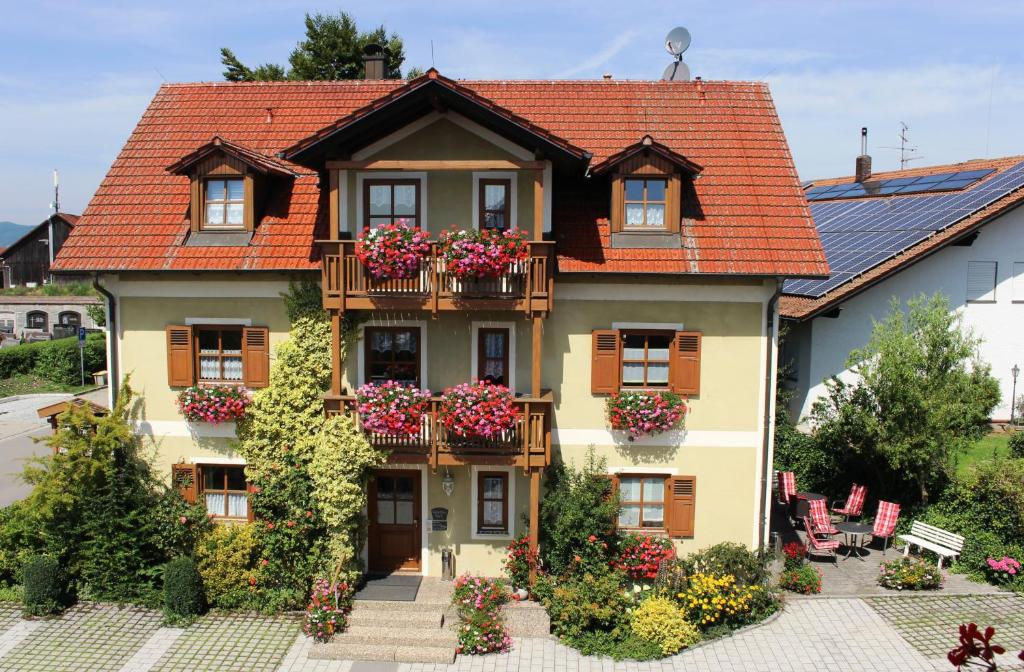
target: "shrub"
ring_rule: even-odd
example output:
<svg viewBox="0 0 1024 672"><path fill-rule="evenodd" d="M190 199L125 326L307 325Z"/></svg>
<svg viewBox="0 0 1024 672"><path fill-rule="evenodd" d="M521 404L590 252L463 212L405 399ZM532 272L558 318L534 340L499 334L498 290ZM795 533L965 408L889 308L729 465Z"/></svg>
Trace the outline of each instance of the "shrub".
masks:
<svg viewBox="0 0 1024 672"><path fill-rule="evenodd" d="M718 625L734 627L748 623L750 615L754 610L758 596L766 590L761 585L741 585L732 574L717 575L698 572L690 577L688 589L677 596L688 620L702 629L706 629Z"/></svg>
<svg viewBox="0 0 1024 672"><path fill-rule="evenodd" d="M1005 556L999 559L989 557L986 562L984 569L990 582L997 584L1006 584L1014 581L1021 575L1021 563L1012 557Z"/></svg>
<svg viewBox="0 0 1024 672"><path fill-rule="evenodd" d="M682 610L670 599L658 596L643 601L633 612L631 618L631 625L633 633L644 640L656 643L661 647L661 654L671 655L700 641L701 634L698 628L686 620Z"/></svg>
<svg viewBox="0 0 1024 672"><path fill-rule="evenodd" d="M590 571L574 574L556 582L544 603L551 620L552 632L566 642L575 646L585 633L599 630L611 633L620 639L630 632L626 618L631 602L621 587L625 578L622 572L604 568L595 568Z"/></svg>
<svg viewBox="0 0 1024 672"><path fill-rule="evenodd" d="M811 565L802 565L795 568L786 569L780 576L779 585L783 589L803 594L816 594L821 592L822 588L822 576L821 571Z"/></svg>
<svg viewBox="0 0 1024 672"><path fill-rule="evenodd" d="M624 572L630 578L636 580L653 580L657 577L663 563L675 557L675 547L669 538L629 533L620 538L618 545L619 553L616 566Z"/></svg>
<svg viewBox="0 0 1024 672"><path fill-rule="evenodd" d="M760 585L767 585L770 574L768 567L770 556L766 551L751 551L745 545L729 542L724 542L696 552L686 558L692 573L697 573L732 576L735 582L741 586Z"/></svg>
<svg viewBox="0 0 1024 672"><path fill-rule="evenodd" d="M524 588L528 586L530 572L538 566L539 562L538 551L530 549L529 536L525 534L513 540L507 547L508 554L504 563L504 573L513 588Z"/></svg>
<svg viewBox="0 0 1024 672"><path fill-rule="evenodd" d="M506 651L511 647L511 640L507 634L500 616L500 607L506 602L508 597L503 582L464 574L456 579L453 590L452 603L456 608L462 621L457 630L459 643L457 649L458 653L475 655Z"/></svg>
<svg viewBox="0 0 1024 672"><path fill-rule="evenodd" d="M806 546L802 543L798 541L792 541L783 546L784 564L786 570L792 570L797 569L802 566L806 555Z"/></svg>
<svg viewBox="0 0 1024 672"><path fill-rule="evenodd" d="M480 611L464 619L458 630L458 644L456 652L460 654L481 655L496 652L508 651L512 643L502 622L497 613Z"/></svg>
<svg viewBox="0 0 1024 672"><path fill-rule="evenodd" d="M1014 431L1011 435L1008 441L1009 452L1012 457L1019 459L1024 459L1024 431Z"/></svg>
<svg viewBox="0 0 1024 672"><path fill-rule="evenodd" d="M193 554L196 550L199 541L212 531L214 527L203 502L191 504L185 501L176 487L163 487L156 502L153 514L154 530L154 544L163 556L168 558Z"/></svg>
<svg viewBox="0 0 1024 672"><path fill-rule="evenodd" d="M669 392L624 391L610 395L606 401L606 412L611 429L628 431L631 439L672 430L678 427L683 420L687 409L685 402L679 395Z"/></svg>
<svg viewBox="0 0 1024 672"><path fill-rule="evenodd" d="M5 379L16 375L32 373L57 384L72 385L80 384L80 372L79 349L76 338L65 338L56 340L27 343L0 350L0 378ZM83 354L85 372L87 376L92 373L106 368L105 338L103 334L88 334Z"/></svg>
<svg viewBox="0 0 1024 672"><path fill-rule="evenodd" d="M936 566L922 558L903 557L889 562L883 562L880 566L880 573L877 582L884 588L896 590L932 590L940 588L944 580L942 573Z"/></svg>
<svg viewBox="0 0 1024 672"><path fill-rule="evenodd" d="M34 511L28 506L25 500L19 500L0 510L0 586L21 583L21 570L28 558L44 549L44 542L39 533L40 531Z"/></svg>
<svg viewBox="0 0 1024 672"><path fill-rule="evenodd" d="M333 586L327 579L315 579L306 611L306 617L303 629L306 635L320 642L328 642L335 633L344 631L348 625L348 615L352 609L354 592L351 586L344 581Z"/></svg>
<svg viewBox="0 0 1024 672"><path fill-rule="evenodd" d="M63 599L65 595L64 580L57 558L43 555L37 555L29 558L22 569L24 609L25 616L43 616L60 612L63 607Z"/></svg>
<svg viewBox="0 0 1024 672"><path fill-rule="evenodd" d="M180 557L168 562L164 569L164 609L165 615L170 621L188 620L193 618L201 613L205 605L202 578L193 559L186 557Z"/></svg>
<svg viewBox="0 0 1024 672"><path fill-rule="evenodd" d="M652 585L653 590L659 594L676 595L686 590L688 586L688 578L690 573L689 564L685 559L673 558L662 563L658 573Z"/></svg>
<svg viewBox="0 0 1024 672"><path fill-rule="evenodd" d="M663 656L660 644L642 639L630 631L624 632L590 631L585 633L573 641L572 645L584 655L593 656L606 656L618 661L627 659L641 661L656 659Z"/></svg>
<svg viewBox="0 0 1024 672"><path fill-rule="evenodd" d="M250 524L236 525L215 525L211 533L198 544L196 550L196 564L202 580L206 598L212 606L228 609L239 607L247 601L254 590L258 543L254 524Z"/></svg>

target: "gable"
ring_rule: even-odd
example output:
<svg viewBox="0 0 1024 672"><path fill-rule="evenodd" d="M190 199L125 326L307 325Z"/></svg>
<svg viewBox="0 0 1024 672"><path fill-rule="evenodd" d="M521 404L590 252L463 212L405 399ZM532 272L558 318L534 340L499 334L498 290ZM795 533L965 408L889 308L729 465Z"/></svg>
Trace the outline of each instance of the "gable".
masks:
<svg viewBox="0 0 1024 672"><path fill-rule="evenodd" d="M526 150L487 131L482 132L471 122L466 121L458 115L433 115L424 119L425 125L410 131L403 129L371 147L354 155L358 159L402 160L497 160L501 159L512 160L533 157ZM406 129L420 126L420 124L412 124Z"/></svg>

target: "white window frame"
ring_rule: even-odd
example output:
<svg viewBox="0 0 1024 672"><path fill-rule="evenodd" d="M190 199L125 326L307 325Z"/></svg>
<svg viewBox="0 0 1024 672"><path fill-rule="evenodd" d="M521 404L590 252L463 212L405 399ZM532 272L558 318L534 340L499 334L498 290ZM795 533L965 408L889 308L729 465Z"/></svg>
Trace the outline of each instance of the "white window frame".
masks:
<svg viewBox="0 0 1024 672"><path fill-rule="evenodd" d="M365 384L365 327L419 327L421 336L420 349L420 373L422 389L430 389L427 365L428 365L428 333L426 320L407 320L403 321L377 320L371 320L359 326L359 336L357 348L357 387Z"/></svg>
<svg viewBox="0 0 1024 672"><path fill-rule="evenodd" d="M996 303L996 288L998 284L998 262L991 260L973 260L968 262L967 269L965 293L965 299L967 303ZM980 274L983 266L987 274L987 269L991 267L992 279L991 287L981 294L976 297L972 297L971 284L972 266L978 268L977 273Z"/></svg>
<svg viewBox="0 0 1024 672"><path fill-rule="evenodd" d="M471 480L470 495L471 523L471 540L509 540L515 537L516 518L515 497L516 492L515 467L508 466L471 465L470 476ZM505 534L482 534L478 532L478 485L480 472L504 472L508 474L508 508L507 519L508 527Z"/></svg>
<svg viewBox="0 0 1024 672"><path fill-rule="evenodd" d="M472 198L473 228L479 231L481 227L480 217L479 186L481 180L494 179L494 180L505 179L510 180L510 194L509 225L508 230L516 230L518 226L518 173L514 171L475 171L472 175Z"/></svg>
<svg viewBox="0 0 1024 672"><path fill-rule="evenodd" d="M516 389L516 324L512 322L482 321L473 321L471 325L470 370L470 379L474 378L478 369L479 361L479 329L497 329L504 328L509 330L508 356L509 364L507 387L514 393Z"/></svg>
<svg viewBox="0 0 1024 672"><path fill-rule="evenodd" d="M361 171L356 174L356 212L353 230L357 234L364 229L364 207L363 198L365 190L364 183L367 179L373 180L378 179L387 180L391 179L398 180L419 180L420 214L419 228L428 232L428 173L420 171Z"/></svg>

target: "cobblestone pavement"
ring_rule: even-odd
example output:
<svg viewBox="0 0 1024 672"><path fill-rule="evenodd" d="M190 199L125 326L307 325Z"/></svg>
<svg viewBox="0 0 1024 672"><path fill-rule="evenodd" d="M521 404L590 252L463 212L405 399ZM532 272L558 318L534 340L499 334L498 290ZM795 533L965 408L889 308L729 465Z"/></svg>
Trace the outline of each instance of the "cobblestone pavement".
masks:
<svg viewBox="0 0 1024 672"><path fill-rule="evenodd" d="M226 616L212 615L201 619L183 632L150 670L154 672L176 672L180 671L199 672L212 671L275 672L294 642L300 627L299 619L288 616L265 617L256 615L236 615Z"/></svg>
<svg viewBox="0 0 1024 672"><path fill-rule="evenodd" d="M1017 660L1016 655L1024 646L1024 599L1013 594L1002 593L991 595L953 596L933 595L868 598L866 601L916 649L929 658L944 658L947 652L958 643L958 625L975 621L980 627L994 626L996 630L995 642L1004 646L1009 652L999 669L1024 669L1022 665L1011 666Z"/></svg>
<svg viewBox="0 0 1024 672"><path fill-rule="evenodd" d="M130 607L92 604L81 604L70 609L61 618L34 622L37 626L0 660L0 672L108 672L119 669L159 628L160 616L157 612Z"/></svg>

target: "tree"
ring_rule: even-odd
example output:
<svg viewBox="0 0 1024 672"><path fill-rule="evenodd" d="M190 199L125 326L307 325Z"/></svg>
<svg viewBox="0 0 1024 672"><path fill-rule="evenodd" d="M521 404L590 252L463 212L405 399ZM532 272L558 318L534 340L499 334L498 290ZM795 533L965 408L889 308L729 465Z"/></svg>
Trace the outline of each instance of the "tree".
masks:
<svg viewBox="0 0 1024 672"><path fill-rule="evenodd" d="M348 13L342 12L337 15L305 14L306 38L299 42L289 57L289 68L279 64L265 63L252 68L243 64L229 48L221 48L221 61L225 68L223 75L229 81L332 80L361 79L364 75L363 48L368 44L379 44L385 48L385 78L401 78L400 68L405 59L402 40L396 33L387 34L383 25L369 32L359 32L354 19Z"/></svg>
<svg viewBox="0 0 1024 672"><path fill-rule="evenodd" d="M929 298L922 295L909 301L905 312L896 298L885 321L875 324L868 346L851 352L847 364L858 376L856 381L846 384L835 377L826 383L830 394L814 404L811 415L818 447L834 455L850 476L868 481L878 496L893 497L904 504L925 503L947 483L954 457L986 434L990 415L1000 397L998 382L992 376L988 365L976 359L980 340L962 326L960 316L950 310L947 300L940 293Z"/></svg>

